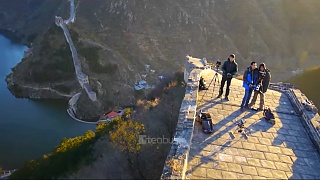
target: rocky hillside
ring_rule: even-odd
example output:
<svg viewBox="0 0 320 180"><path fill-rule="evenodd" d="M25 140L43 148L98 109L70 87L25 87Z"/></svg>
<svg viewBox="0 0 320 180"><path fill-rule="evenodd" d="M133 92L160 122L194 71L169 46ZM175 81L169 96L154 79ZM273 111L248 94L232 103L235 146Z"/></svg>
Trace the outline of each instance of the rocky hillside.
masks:
<svg viewBox="0 0 320 180"><path fill-rule="evenodd" d="M133 87L135 83L142 79L141 74L146 73L145 64L149 64L156 72L151 76L147 76L147 82L154 84L158 82L158 76L182 70L184 65L184 58L186 54L197 57L206 57L209 61L224 60L231 52L235 53L240 72L253 60L267 63L273 74L272 81L282 80L292 75L291 71L300 68L305 68L320 64L320 53L317 46L320 39L319 22L320 0L311 0L307 2L303 0L271 0L267 1L255 0L204 0L200 1L184 0L108 0L76 0L76 20L74 24L69 25L78 51L80 55L84 72L89 75L91 84L96 92L103 108L107 109L113 106L133 104L136 98L145 94L141 92L135 92ZM57 29L53 23L55 15L61 15L64 19L68 17L69 6L67 1L61 0L30 0L21 2L17 0L1 0L0 5L0 25L6 29L13 31L28 42L33 42L34 54L18 65L13 73L12 78L16 85L32 84L32 86L49 86L54 89L69 94L76 92L79 88L75 81L69 55L68 46L65 41L61 29ZM19 87L22 93L23 88Z"/></svg>
<svg viewBox="0 0 320 180"><path fill-rule="evenodd" d="M42 34L47 30L50 24L54 21L54 17L56 14L63 13L63 14L67 13L67 2L63 0L54 0L56 1L48 0L27 0L23 1L19 0L2 0L0 3L0 26L1 32L12 37L14 36L19 39L19 41L25 44L28 44L36 40L37 37Z"/></svg>

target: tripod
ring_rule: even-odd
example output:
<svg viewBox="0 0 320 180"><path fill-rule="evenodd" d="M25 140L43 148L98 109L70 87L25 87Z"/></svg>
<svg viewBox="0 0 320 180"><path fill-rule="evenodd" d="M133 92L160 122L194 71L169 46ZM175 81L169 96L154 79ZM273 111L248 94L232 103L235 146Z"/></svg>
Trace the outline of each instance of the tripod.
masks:
<svg viewBox="0 0 320 180"><path fill-rule="evenodd" d="M213 96L215 88L216 82L220 83L220 80L218 76L219 66L216 66L216 70L215 74L211 80L209 84L209 85L205 91L205 92L200 101L202 101L204 97L207 93L207 92L211 85L214 80L213 90L211 99L212 97L213 99Z"/></svg>
<svg viewBox="0 0 320 180"><path fill-rule="evenodd" d="M236 133L237 133L244 135L247 139L248 137L248 133L246 133L250 131L249 130L247 127L245 127L244 123L245 125L245 120L243 119L241 119L240 122L238 122L236 123L237 127L233 132L230 132L232 135Z"/></svg>

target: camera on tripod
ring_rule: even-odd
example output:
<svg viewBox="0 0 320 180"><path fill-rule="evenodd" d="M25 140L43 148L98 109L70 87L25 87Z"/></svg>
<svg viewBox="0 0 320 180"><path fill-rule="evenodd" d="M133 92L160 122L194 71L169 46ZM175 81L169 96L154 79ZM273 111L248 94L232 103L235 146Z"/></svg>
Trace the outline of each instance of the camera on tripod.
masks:
<svg viewBox="0 0 320 180"><path fill-rule="evenodd" d="M215 67L218 69L221 65L221 61L218 59L216 62Z"/></svg>
<svg viewBox="0 0 320 180"><path fill-rule="evenodd" d="M246 120L242 119L237 123L238 129L239 134L240 133L244 130L245 126L244 127L245 121Z"/></svg>

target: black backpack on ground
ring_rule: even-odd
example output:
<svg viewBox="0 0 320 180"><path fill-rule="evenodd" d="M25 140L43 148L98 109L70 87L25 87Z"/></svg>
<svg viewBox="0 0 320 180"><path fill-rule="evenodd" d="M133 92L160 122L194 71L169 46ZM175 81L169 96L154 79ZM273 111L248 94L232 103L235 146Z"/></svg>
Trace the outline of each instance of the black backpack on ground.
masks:
<svg viewBox="0 0 320 180"><path fill-rule="evenodd" d="M201 125L202 123L202 128L204 133L209 134L207 133L212 133L213 131L213 125L210 113L207 113L201 112L198 118L198 121Z"/></svg>
<svg viewBox="0 0 320 180"><path fill-rule="evenodd" d="M274 120L275 118L274 119L274 114L272 112L270 108L266 108L265 110L264 108L263 115L264 115L266 120L271 121L269 120Z"/></svg>

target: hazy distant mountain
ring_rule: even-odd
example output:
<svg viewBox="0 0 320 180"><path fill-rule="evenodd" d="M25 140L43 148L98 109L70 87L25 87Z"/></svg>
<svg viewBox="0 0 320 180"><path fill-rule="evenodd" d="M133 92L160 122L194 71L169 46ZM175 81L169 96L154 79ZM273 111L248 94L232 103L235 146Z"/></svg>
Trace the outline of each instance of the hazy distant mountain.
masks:
<svg viewBox="0 0 320 180"><path fill-rule="evenodd" d="M64 5L68 5L67 1L61 0L0 0L0 29L14 31L15 35L21 38L26 38L30 35L40 34L47 29L50 24L54 21L54 15L60 12L67 12L68 7L66 6L64 9Z"/></svg>
<svg viewBox="0 0 320 180"><path fill-rule="evenodd" d="M186 53L198 57L206 57L210 59L225 59L230 52L235 52L239 63L244 68L251 60L264 61L273 69L294 69L304 65L300 60L310 64L320 64L319 53L317 46L320 39L319 22L320 1L286 0L271 0L267 1L253 0L242 1L234 0L217 1L203 0L199 1L183 0L174 1L168 0L157 1L153 0L99 1L94 2L82 0L79 4L77 11L77 22L75 26L81 34L87 33L93 35L89 38L111 47L110 59L129 59L134 69L146 62L158 65L161 60L163 66L172 65L173 67L182 65L182 58ZM121 56L114 55L113 52L119 52Z"/></svg>
<svg viewBox="0 0 320 180"><path fill-rule="evenodd" d="M205 57L209 60L216 61L216 59L225 60L230 53L235 53L240 72L252 61L265 62L272 72L272 81L284 80L292 75L290 71L300 68L305 68L320 64L320 55L318 44L320 37L320 0L196 0L76 0L76 22L68 26L73 32L82 62L84 71L89 74L93 87L98 93L98 97L106 104L125 104L134 100L133 84L141 79L141 74L145 72L145 64L149 64L156 72L149 81L155 84L158 75L169 73L183 69L184 63L184 58L186 54L197 57ZM52 53L52 51L60 52L59 50L67 52L68 45L63 41L64 37L62 31L54 28L54 15L61 15L64 19L68 17L69 6L67 1L59 0L31 0L27 1L11 0L1 0L0 5L0 26L11 30L15 30L20 34L25 34L25 41L29 35L34 34L28 39L33 41L34 55L17 67L13 77L17 83L29 83L34 82L34 76L52 76L45 65L60 62L49 67L58 67L63 66L62 62L67 62L66 56L57 57L62 53ZM67 85L61 89L70 88L75 91L75 86ZM54 83L62 83L59 79L50 82ZM48 44L49 51L42 47ZM97 62L91 62L97 57ZM60 68L62 74L64 68ZM29 73L36 68L35 72ZM30 73L28 77L24 75Z"/></svg>

